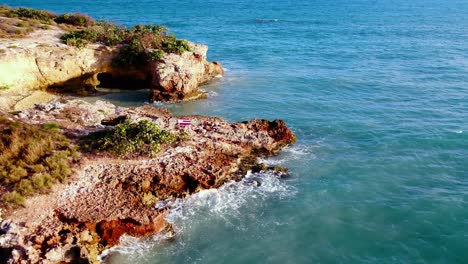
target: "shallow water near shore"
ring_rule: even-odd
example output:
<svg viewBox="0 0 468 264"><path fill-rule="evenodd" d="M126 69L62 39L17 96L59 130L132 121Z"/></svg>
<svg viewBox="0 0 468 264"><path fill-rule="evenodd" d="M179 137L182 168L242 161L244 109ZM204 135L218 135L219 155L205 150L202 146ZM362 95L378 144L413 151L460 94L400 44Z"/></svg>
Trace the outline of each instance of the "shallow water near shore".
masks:
<svg viewBox="0 0 468 264"><path fill-rule="evenodd" d="M132 25L138 23L155 23L167 25L177 36L209 45L209 59L221 61L226 69L226 76L203 87L210 95L208 99L178 104L158 104L177 114L199 114L220 116L230 121L240 121L255 118L284 119L297 135L298 143L266 161L290 168L291 178L281 181L271 175L260 175L264 184L257 187L244 183L232 184L219 190L205 191L177 205L168 218L179 232L173 241L151 239L143 243L130 242L120 250L121 254L114 259L115 263L439 263L468 263L468 225L468 19L468 2L459 0L371 1L357 0L277 1L223 1L219 0L149 1L105 0L97 2L88 0L54 1L15 0L2 2L10 5L49 9L58 12L80 11L95 17ZM147 91L112 93L88 100L105 99L124 106L146 104Z"/></svg>

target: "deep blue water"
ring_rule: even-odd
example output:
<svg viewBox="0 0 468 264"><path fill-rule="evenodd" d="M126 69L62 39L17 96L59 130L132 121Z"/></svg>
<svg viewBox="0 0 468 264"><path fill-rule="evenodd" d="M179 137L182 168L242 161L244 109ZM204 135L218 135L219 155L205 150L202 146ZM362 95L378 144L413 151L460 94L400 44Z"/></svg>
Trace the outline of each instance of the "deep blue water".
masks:
<svg viewBox="0 0 468 264"><path fill-rule="evenodd" d="M210 45L209 59L221 61L227 70L225 78L213 82L204 88L210 92L210 99L175 105L163 105L178 114L196 113L220 116L234 122L256 117L284 119L298 136L298 143L270 161L290 168L292 178L281 181L264 174L264 184L258 188L234 185L219 191L205 192L182 205L170 217L179 232L174 242L162 242L155 238L143 243L129 243L115 263L289 263L468 263L468 0L317 0L313 1L245 0L195 0L138 1L116 0L96 1L86 0L52 1L14 0L1 2L9 5L42 8L60 12L80 11L95 17L132 25L138 23L155 23L167 25L177 36ZM104 97L123 105L142 105L146 99L144 92L112 94Z"/></svg>

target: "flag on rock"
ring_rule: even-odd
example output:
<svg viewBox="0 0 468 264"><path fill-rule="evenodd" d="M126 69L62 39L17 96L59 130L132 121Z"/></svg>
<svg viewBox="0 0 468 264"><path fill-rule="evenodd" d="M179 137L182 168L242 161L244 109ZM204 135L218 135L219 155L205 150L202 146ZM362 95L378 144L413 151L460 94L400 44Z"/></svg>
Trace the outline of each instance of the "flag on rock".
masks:
<svg viewBox="0 0 468 264"><path fill-rule="evenodd" d="M180 118L182 119L178 119L178 124L179 126L184 128L189 126L192 125L192 121L190 119L184 118Z"/></svg>

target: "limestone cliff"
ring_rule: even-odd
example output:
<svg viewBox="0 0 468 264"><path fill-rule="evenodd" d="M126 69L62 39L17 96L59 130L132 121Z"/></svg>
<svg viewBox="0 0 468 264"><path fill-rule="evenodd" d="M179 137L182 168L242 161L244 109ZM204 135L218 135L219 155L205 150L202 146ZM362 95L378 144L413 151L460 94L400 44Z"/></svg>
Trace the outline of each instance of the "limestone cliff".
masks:
<svg viewBox="0 0 468 264"><path fill-rule="evenodd" d="M201 97L204 94L197 88L214 77L225 74L220 64L216 62L207 62L206 57L208 47L204 45L189 42L192 52L186 52L181 55L172 54L167 54L159 61L153 62L151 66L153 79L152 82L151 101L165 101L182 100Z"/></svg>
<svg viewBox="0 0 468 264"><path fill-rule="evenodd" d="M63 86L71 90L73 85L75 89L81 85L84 87L93 87L100 84L92 78L97 73L109 70L111 63L112 57L116 55L115 49L109 48L103 45L94 44L82 49L65 45L58 38L65 32L57 28L53 30L40 30L23 39L0 39L1 44L0 47L3 51L0 55L0 85L9 89L44 89L53 86Z"/></svg>
<svg viewBox="0 0 468 264"><path fill-rule="evenodd" d="M111 47L100 44L89 44L82 48L73 47L61 43L60 37L65 32L57 27L50 30L38 30L23 39L0 39L0 87L10 90L31 90L48 89L59 92L65 92L86 93L94 91L94 88L104 82L103 85L124 84L128 89L143 88L151 88L150 100L186 100L200 97L202 93L197 87L218 75L223 75L223 69L219 63L214 63L206 61L207 46L193 43L188 43L193 51L187 51L180 55L174 54L165 54L161 60L147 65L127 67L123 66L119 68L113 67L112 61L114 57L118 56L119 46Z"/></svg>

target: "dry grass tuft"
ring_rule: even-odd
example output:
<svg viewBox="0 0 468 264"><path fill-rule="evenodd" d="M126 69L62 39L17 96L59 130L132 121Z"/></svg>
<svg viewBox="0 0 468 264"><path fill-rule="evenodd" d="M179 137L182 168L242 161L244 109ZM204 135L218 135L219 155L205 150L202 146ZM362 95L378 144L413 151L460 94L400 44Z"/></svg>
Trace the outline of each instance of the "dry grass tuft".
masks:
<svg viewBox="0 0 468 264"><path fill-rule="evenodd" d="M14 204L22 204L25 197L48 190L54 182L63 182L72 172L71 165L79 160L80 156L75 147L71 144L70 140L60 133L60 128L55 124L47 124L40 126L29 125L16 121L11 120L0 114L0 185L2 185L0 193L1 200L0 205L3 207Z"/></svg>

